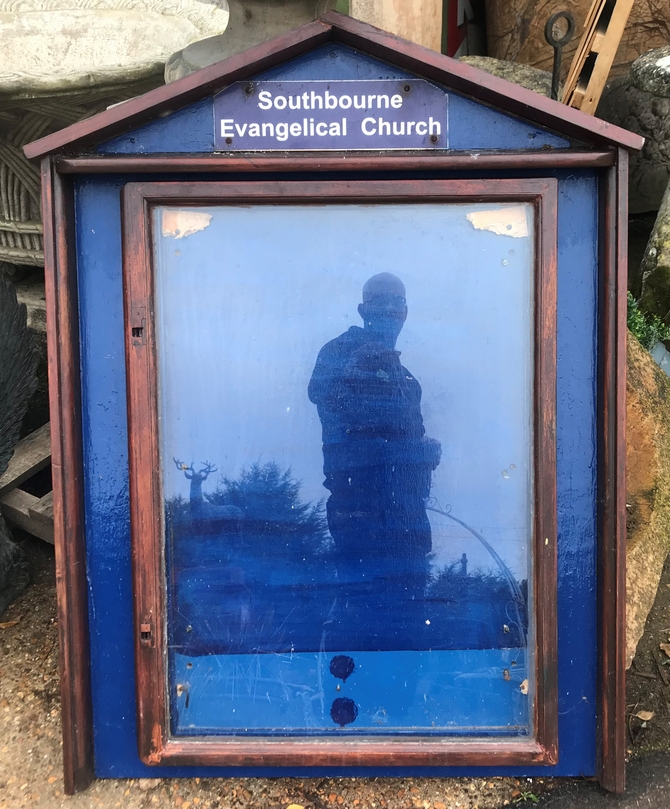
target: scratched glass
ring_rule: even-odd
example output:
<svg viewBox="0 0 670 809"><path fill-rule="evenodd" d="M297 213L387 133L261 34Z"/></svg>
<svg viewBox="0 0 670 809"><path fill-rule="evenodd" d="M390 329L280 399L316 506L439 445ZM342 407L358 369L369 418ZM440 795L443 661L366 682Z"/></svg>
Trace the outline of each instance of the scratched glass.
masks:
<svg viewBox="0 0 670 809"><path fill-rule="evenodd" d="M158 207L154 212L159 411L166 550L167 624L172 732L176 735L437 733L465 736L516 736L533 734L534 664L531 578L533 515L533 317L534 215L531 205L509 203L431 204L224 205L194 208Z"/></svg>

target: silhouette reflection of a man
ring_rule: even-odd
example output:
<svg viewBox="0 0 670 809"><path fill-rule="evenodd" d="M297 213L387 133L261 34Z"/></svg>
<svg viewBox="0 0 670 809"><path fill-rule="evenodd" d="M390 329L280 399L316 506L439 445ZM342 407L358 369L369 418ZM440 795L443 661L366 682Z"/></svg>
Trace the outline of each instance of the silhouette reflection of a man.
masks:
<svg viewBox="0 0 670 809"><path fill-rule="evenodd" d="M431 474L440 462L440 442L426 437L421 410L421 385L400 362L400 352L394 348L407 316L405 288L399 277L383 272L366 281L358 311L364 322L363 328L354 326L321 348L308 389L309 399L316 404L322 425L325 486L331 493L327 505L328 528L335 543L340 574L345 579L360 581L387 579L386 585L396 590L399 586L412 598L418 597L425 584L428 569L426 556L431 550L431 532L424 503L430 492Z"/></svg>

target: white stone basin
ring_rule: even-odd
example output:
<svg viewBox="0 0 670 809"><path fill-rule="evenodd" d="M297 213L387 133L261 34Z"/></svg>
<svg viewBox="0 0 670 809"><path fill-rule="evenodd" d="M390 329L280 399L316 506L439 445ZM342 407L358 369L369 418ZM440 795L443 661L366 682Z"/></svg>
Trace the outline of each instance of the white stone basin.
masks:
<svg viewBox="0 0 670 809"><path fill-rule="evenodd" d="M161 71L170 54L202 38L222 33L227 27L229 16L226 0L219 0L219 6L191 0L41 0L0 0L0 94L31 95L133 81Z"/></svg>

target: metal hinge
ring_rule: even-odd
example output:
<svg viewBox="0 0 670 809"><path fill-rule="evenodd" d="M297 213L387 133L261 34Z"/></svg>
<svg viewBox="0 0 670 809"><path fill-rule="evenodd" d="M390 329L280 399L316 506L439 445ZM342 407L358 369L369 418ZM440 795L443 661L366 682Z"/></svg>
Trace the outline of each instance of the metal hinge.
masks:
<svg viewBox="0 0 670 809"><path fill-rule="evenodd" d="M154 646L153 625L150 623L140 623L140 644L143 646L152 647Z"/></svg>
<svg viewBox="0 0 670 809"><path fill-rule="evenodd" d="M130 320L130 324L132 345L137 346L146 344L146 306L131 306Z"/></svg>

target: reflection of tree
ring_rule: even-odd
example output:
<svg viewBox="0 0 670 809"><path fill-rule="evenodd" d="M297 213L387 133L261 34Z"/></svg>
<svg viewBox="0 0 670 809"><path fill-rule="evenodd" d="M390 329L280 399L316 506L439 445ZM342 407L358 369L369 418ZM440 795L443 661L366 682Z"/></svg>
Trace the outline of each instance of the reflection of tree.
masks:
<svg viewBox="0 0 670 809"><path fill-rule="evenodd" d="M243 511L242 530L245 537L252 538L259 551L258 542L276 543L281 552L289 551L291 556L306 560L322 554L327 548L329 541L323 501L314 504L301 501L300 495L301 483L292 477L290 468L282 471L276 462L269 462L264 464L256 463L242 470L237 480L222 476L215 491L205 497L214 506L235 506Z"/></svg>

